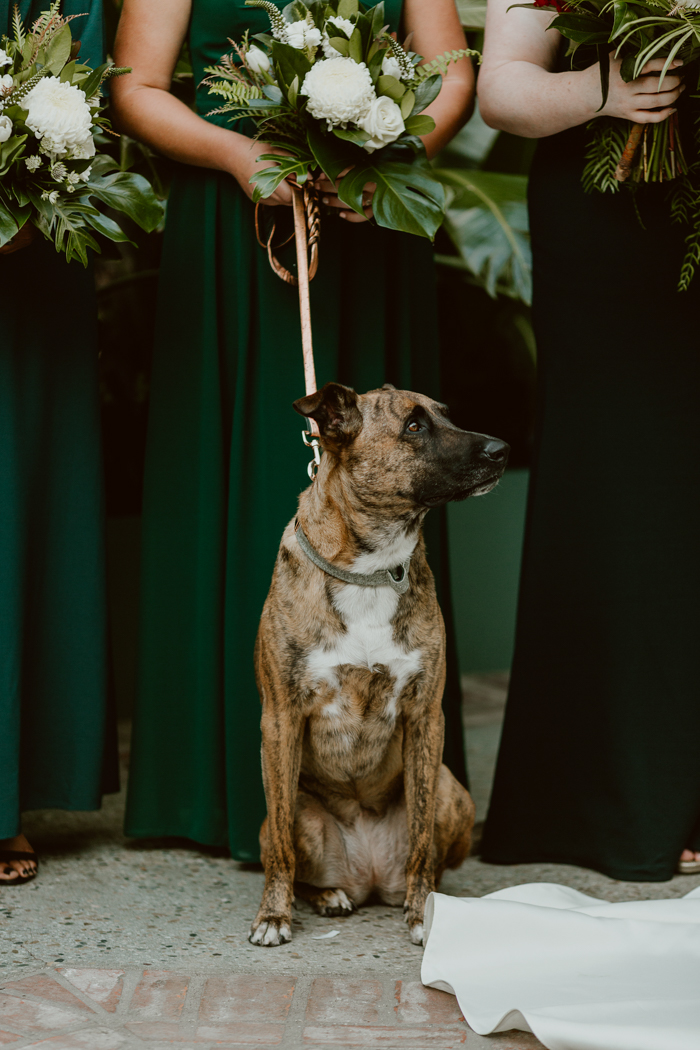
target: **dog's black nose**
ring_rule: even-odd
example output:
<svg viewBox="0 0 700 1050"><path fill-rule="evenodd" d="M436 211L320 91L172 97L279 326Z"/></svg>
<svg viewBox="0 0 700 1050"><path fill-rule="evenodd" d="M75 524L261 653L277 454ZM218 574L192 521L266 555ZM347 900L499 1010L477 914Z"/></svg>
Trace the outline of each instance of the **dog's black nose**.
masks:
<svg viewBox="0 0 700 1050"><path fill-rule="evenodd" d="M489 439L481 450L481 456L486 459L495 464L501 464L506 461L510 448L508 444L498 439Z"/></svg>

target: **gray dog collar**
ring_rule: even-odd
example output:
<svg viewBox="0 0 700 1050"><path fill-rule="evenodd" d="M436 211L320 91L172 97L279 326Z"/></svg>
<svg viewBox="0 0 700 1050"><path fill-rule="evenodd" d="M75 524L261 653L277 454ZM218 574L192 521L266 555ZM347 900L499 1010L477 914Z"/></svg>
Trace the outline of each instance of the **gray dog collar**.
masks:
<svg viewBox="0 0 700 1050"><path fill-rule="evenodd" d="M295 533L298 544L306 555L315 565L328 574L346 583L364 587L372 587L389 586L399 594L406 593L409 587L409 576L410 558L398 566L392 569L385 569L369 574L350 572L335 566L320 555L312 546L298 520L295 523Z"/></svg>

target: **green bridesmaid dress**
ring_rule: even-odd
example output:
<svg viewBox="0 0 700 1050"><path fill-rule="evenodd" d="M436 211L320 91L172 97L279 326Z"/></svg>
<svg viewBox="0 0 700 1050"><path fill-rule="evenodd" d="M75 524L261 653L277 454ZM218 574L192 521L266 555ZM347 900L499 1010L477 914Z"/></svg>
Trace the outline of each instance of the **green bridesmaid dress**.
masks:
<svg viewBox="0 0 700 1050"><path fill-rule="evenodd" d="M274 275L254 233L254 207L231 176L211 170L181 167L172 187L163 257L145 487L140 689L135 717L126 829L129 836L184 836L204 844L227 845L238 861L258 861L258 831L265 812L260 770L260 706L253 671L254 642L282 531L295 512L299 493L306 485L309 454L301 442L302 421L290 406L304 391L297 291ZM430 243L363 224L351 225L332 215L323 220L319 270L311 288L317 380L338 380L364 391L388 382L439 397L435 280ZM267 29L265 13L247 8L242 0L193 0L189 40L196 84L227 48L227 38ZM453 662L446 702L446 759L460 780L465 778L456 666ZM449 615L444 518L434 512L427 528L431 562L442 591L443 608ZM397 30L402 0L388 0L387 19ZM196 109L204 117L216 104L200 87ZM291 209L274 208L276 221L291 224Z"/></svg>
<svg viewBox="0 0 700 1050"><path fill-rule="evenodd" d="M107 667L102 485L97 371L96 312L92 274L76 263L69 264L43 239L10 255L0 256L0 521L0 840L19 834L21 811L42 808L91 811L100 807L102 792L117 790L115 725L107 710ZM73 23L74 36L82 38L81 56L97 64L102 54L101 7L96 1L64 0L64 13L90 13ZM45 0L23 1L19 7L24 20L34 20L46 6ZM2 0L1 27L9 33L13 4Z"/></svg>

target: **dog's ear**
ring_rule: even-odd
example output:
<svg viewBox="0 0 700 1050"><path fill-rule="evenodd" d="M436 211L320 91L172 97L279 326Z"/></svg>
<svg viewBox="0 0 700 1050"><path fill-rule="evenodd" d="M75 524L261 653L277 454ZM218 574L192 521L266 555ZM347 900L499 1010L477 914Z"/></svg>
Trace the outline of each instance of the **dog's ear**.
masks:
<svg viewBox="0 0 700 1050"><path fill-rule="evenodd" d="M321 390L293 402L293 408L303 416L312 418L317 422L324 446L331 448L349 444L358 434L362 425L362 418L357 402L357 394L350 388L334 382L328 382Z"/></svg>

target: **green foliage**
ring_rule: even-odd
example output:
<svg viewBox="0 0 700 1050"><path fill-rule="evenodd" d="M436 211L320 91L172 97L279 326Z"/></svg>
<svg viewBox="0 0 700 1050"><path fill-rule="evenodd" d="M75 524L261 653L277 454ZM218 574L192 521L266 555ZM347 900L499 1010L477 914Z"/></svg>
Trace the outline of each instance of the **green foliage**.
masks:
<svg viewBox="0 0 700 1050"><path fill-rule="evenodd" d="M444 76L451 63L457 62L466 57L475 57L480 63L481 59L481 53L472 49L458 49L460 50L446 51L431 61L420 66L415 71L415 78L418 84L436 74Z"/></svg>
<svg viewBox="0 0 700 1050"><path fill-rule="evenodd" d="M445 229L458 250L463 263L482 283L489 295L494 297L500 292L531 303L531 254L529 241L526 196L527 176L472 170L438 169L436 173L448 189Z"/></svg>
<svg viewBox="0 0 700 1050"><path fill-rule="evenodd" d="M615 171L624 149L628 136L629 122L622 122L612 118L599 118L588 125L592 138L585 155L585 164L582 176L582 182L585 192L589 193L598 190L602 192L617 192L622 185L615 178Z"/></svg>

